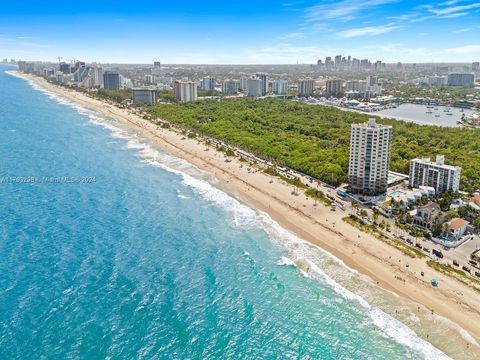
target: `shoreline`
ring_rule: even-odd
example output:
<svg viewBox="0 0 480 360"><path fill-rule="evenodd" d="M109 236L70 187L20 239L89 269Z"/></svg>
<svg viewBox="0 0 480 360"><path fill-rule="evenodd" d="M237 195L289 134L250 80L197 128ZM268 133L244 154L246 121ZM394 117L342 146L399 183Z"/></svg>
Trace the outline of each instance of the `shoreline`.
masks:
<svg viewBox="0 0 480 360"><path fill-rule="evenodd" d="M206 152L206 145L170 130L158 128L155 124L105 102L91 98L79 92L54 85L41 78L9 71L10 74L32 81L40 87L66 98L78 104L94 110L134 128L160 148L214 175L220 182L218 187L252 207L268 214L274 221L300 238L326 251L342 261L349 267L370 278L373 284L412 302L420 304L427 308L423 312L433 309L435 313L458 325L480 342L480 328L477 324L480 320L480 295L470 288L429 268L423 259L413 259L409 258L396 249L367 234L363 233L342 221L342 217L348 215L339 211L331 212L329 207L321 205L314 206L314 201L302 194L295 196L291 194L292 186L275 179L272 184L268 175L258 172L251 173L235 158L230 162L225 162L224 155L211 148ZM440 288L432 288L428 282L433 276L441 280ZM426 275L423 279L419 275L419 271L424 271ZM398 277L405 278L405 282L397 281Z"/></svg>

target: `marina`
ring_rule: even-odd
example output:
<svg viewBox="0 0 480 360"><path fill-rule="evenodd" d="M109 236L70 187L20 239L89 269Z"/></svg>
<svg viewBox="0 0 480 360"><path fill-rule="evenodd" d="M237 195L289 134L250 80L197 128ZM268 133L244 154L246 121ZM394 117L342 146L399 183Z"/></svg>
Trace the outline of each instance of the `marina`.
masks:
<svg viewBox="0 0 480 360"><path fill-rule="evenodd" d="M393 108L386 109L376 112L376 114L386 117L412 122L423 125L432 125L448 127L458 127L462 126L460 122L463 116L467 117L475 113L473 110L447 106L431 106L407 103L405 103Z"/></svg>

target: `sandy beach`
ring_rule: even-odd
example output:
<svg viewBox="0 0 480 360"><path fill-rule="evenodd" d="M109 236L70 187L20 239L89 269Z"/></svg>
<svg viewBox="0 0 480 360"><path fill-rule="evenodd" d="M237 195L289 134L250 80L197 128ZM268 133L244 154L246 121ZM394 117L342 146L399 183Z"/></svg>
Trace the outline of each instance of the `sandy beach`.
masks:
<svg viewBox="0 0 480 360"><path fill-rule="evenodd" d="M214 175L219 181L219 187L248 205L266 213L283 227L305 240L322 248L341 260L349 267L368 277L373 285L398 295L408 303L412 312L421 312L424 319L430 319L434 327L441 323L435 318L444 317L468 332L480 344L480 294L471 288L428 267L425 259L407 257L400 251L370 235L362 232L341 220L348 214L339 210L334 212L302 194L292 194L292 186L259 172L249 171L248 167L235 158L226 163L224 154L194 139L186 138L181 134L172 130L160 128L125 109L121 109L78 92L48 83L45 79L16 72L9 73L35 82L38 86L135 128L140 134L154 143L160 149L186 160L197 167ZM464 335L462 346L466 346L464 356L457 350L458 358L480 358L480 347L473 342L467 344L468 337ZM432 278L439 279L441 286L434 289L430 284ZM427 339L438 347L432 339ZM419 274L424 271L424 278Z"/></svg>

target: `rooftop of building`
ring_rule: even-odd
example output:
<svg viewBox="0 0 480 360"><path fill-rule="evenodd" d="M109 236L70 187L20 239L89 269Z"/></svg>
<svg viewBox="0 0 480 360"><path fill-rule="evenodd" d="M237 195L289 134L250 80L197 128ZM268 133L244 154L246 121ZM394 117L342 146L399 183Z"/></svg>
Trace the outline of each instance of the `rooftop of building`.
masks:
<svg viewBox="0 0 480 360"><path fill-rule="evenodd" d="M439 204L432 202L430 202L425 205L417 207L417 211L423 211L432 213L437 212L441 210Z"/></svg>
<svg viewBox="0 0 480 360"><path fill-rule="evenodd" d="M449 165L445 164L443 155L437 155L436 159L437 160L433 161L428 157L424 158L416 158L411 160L411 161L424 164L438 166L436 167L441 167L445 169L453 170L457 170L461 168L457 166Z"/></svg>
<svg viewBox="0 0 480 360"><path fill-rule="evenodd" d="M376 123L376 119L372 118L371 118L367 121L369 122L361 123L357 123L351 124L351 127L360 128L367 128L378 129L387 128L391 129L393 127L389 125L378 124Z"/></svg>
<svg viewBox="0 0 480 360"><path fill-rule="evenodd" d="M455 230L460 229L468 225L469 223L469 222L463 219L459 218L455 218L449 221L449 227L451 230Z"/></svg>

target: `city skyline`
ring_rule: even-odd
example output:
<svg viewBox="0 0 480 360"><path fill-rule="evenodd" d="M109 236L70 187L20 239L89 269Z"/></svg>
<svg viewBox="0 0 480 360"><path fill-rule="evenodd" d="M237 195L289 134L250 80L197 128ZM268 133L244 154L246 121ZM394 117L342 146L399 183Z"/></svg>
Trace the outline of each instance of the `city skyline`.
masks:
<svg viewBox="0 0 480 360"><path fill-rule="evenodd" d="M254 3L250 1L226 5L216 0L203 5L188 0L181 5L146 2L139 4L118 4L112 1L106 1L81 9L54 1L42 6L28 0L20 5L11 3L2 5L0 20L0 56L25 60L55 61L59 55L67 59L82 59L107 63L151 63L153 58L165 63L212 64L274 64L315 63L317 59L348 53L356 57L387 62L471 62L480 59L479 23L480 2L460 0L418 3L412 1L370 0L361 3L349 0L336 2L318 1L287 1L282 2L268 1Z"/></svg>

